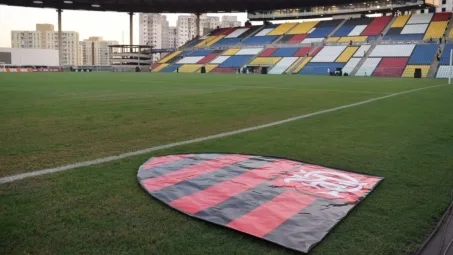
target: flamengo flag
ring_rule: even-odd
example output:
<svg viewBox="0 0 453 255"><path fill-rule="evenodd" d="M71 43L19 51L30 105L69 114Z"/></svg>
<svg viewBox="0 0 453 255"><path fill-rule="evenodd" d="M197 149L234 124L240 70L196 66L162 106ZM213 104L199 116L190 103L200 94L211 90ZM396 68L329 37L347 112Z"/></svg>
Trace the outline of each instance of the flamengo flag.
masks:
<svg viewBox="0 0 453 255"><path fill-rule="evenodd" d="M149 194L168 205L188 215L264 239L291 249L307 253L312 248L364 198L370 193L383 178L333 169L292 160L269 157L233 154L185 154L153 157L141 166L138 172L138 179L141 185Z"/></svg>

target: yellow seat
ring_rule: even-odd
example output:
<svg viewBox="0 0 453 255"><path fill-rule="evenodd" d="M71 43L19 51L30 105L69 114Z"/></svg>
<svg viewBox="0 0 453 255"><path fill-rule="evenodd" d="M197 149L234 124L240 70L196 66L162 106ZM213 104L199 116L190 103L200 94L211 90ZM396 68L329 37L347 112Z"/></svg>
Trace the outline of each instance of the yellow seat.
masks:
<svg viewBox="0 0 453 255"><path fill-rule="evenodd" d="M420 68L422 72L422 77L425 78L426 78L430 68L430 65L407 65L402 75L402 77L404 77L413 78L414 76L415 69Z"/></svg>
<svg viewBox="0 0 453 255"><path fill-rule="evenodd" d="M281 58L279 57L256 57L251 63L250 61L250 65L274 65L279 62Z"/></svg>
<svg viewBox="0 0 453 255"><path fill-rule="evenodd" d="M290 71L297 66L303 61L304 57L300 57L284 71L286 72L284 73L289 73L289 71Z"/></svg>
<svg viewBox="0 0 453 255"><path fill-rule="evenodd" d="M308 22L303 22L298 24L287 33L288 34L306 34L320 22L318 21L306 21Z"/></svg>
<svg viewBox="0 0 453 255"><path fill-rule="evenodd" d="M293 70L293 73L299 73L301 69L305 67L305 65L306 65L311 61L312 57L305 57L307 58L303 58L303 59L299 65Z"/></svg>
<svg viewBox="0 0 453 255"><path fill-rule="evenodd" d="M201 64L186 64L179 67L179 72L184 73L193 73L200 69L203 65Z"/></svg>
<svg viewBox="0 0 453 255"><path fill-rule="evenodd" d="M350 37L341 37L338 41L338 42L347 43L351 41L354 42L366 42L366 41L368 37L366 36L352 36Z"/></svg>
<svg viewBox="0 0 453 255"><path fill-rule="evenodd" d="M240 49L232 48L233 49L229 49L225 51L222 55L226 56L230 56L235 55L239 50L240 52Z"/></svg>
<svg viewBox="0 0 453 255"><path fill-rule="evenodd" d="M183 52L181 51L176 51L166 56L157 63L165 63L167 62L181 53Z"/></svg>
<svg viewBox="0 0 453 255"><path fill-rule="evenodd" d="M429 26L424 37L424 41L425 40L432 38L438 38L443 37L443 36L448 25L448 21L440 21L436 22L432 22Z"/></svg>
<svg viewBox="0 0 453 255"><path fill-rule="evenodd" d="M210 65L206 65L206 72L209 73L210 72L218 66L217 64L208 64Z"/></svg>
<svg viewBox="0 0 453 255"><path fill-rule="evenodd" d="M285 34L293 28L297 23L284 23L286 24L281 24L273 30L268 33L267 35L281 35Z"/></svg>
<svg viewBox="0 0 453 255"><path fill-rule="evenodd" d="M328 42L336 42L341 38L339 37L330 37L325 41Z"/></svg>
<svg viewBox="0 0 453 255"><path fill-rule="evenodd" d="M409 19L410 17L410 15L405 15L397 17L397 19L395 20L391 26L391 28L395 28L404 27Z"/></svg>
<svg viewBox="0 0 453 255"><path fill-rule="evenodd" d="M358 49L358 47L347 47L343 52L337 59L336 62L345 62L345 63L349 61Z"/></svg>
<svg viewBox="0 0 453 255"><path fill-rule="evenodd" d="M151 73L152 72L159 72L165 68L169 66L169 64L162 64L160 65L156 68L152 69Z"/></svg>

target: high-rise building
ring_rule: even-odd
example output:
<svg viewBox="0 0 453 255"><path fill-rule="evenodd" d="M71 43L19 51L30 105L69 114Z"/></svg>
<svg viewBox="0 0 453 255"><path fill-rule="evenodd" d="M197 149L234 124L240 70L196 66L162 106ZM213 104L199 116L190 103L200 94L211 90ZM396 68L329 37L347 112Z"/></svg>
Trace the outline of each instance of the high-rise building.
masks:
<svg viewBox="0 0 453 255"><path fill-rule="evenodd" d="M152 46L157 49L165 48L169 47L170 34L169 33L169 24L167 20L165 15L157 14L145 14L141 13L139 16L139 41L141 45L147 45ZM152 57L154 61L158 60L159 56L156 55Z"/></svg>
<svg viewBox="0 0 453 255"><path fill-rule="evenodd" d="M239 27L241 26L241 22L237 20L237 16L228 16L226 15L222 17L222 19L220 27L222 28L235 27Z"/></svg>
<svg viewBox="0 0 453 255"><path fill-rule="evenodd" d="M182 15L178 17L177 24L177 48L196 37L197 30L196 21L196 15ZM214 17L203 15L200 18L200 36L206 34L220 26L220 21L219 17Z"/></svg>
<svg viewBox="0 0 453 255"><path fill-rule="evenodd" d="M109 53L109 45L116 45L120 44L116 41L106 41L101 37L89 37L89 39L79 42L82 47L82 65L109 65L110 54Z"/></svg>
<svg viewBox="0 0 453 255"><path fill-rule="evenodd" d="M168 48L176 48L177 46L177 28L175 27L170 27L169 30L168 44Z"/></svg>
<svg viewBox="0 0 453 255"><path fill-rule="evenodd" d="M439 7L436 8L436 12L452 12L453 10L453 0L441 0L443 1L439 1Z"/></svg>
<svg viewBox="0 0 453 255"><path fill-rule="evenodd" d="M53 49L58 50L59 48L58 32L54 32L54 26L50 24L36 24L36 31L11 31L11 44L12 48L30 48ZM62 51L62 61L61 59L63 65L77 65L79 60L79 36L78 32L70 31L62 31L62 40L63 46Z"/></svg>

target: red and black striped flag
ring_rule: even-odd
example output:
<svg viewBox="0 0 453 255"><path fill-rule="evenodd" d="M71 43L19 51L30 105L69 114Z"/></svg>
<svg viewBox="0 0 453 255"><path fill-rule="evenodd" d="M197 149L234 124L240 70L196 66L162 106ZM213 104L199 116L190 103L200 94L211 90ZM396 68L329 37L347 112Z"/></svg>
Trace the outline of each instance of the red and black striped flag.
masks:
<svg viewBox="0 0 453 255"><path fill-rule="evenodd" d="M258 156L231 154L185 154L154 157L141 166L138 173L138 179L141 185L154 197L174 208L191 216L243 232L301 252L307 252L323 238L359 201L368 195L383 178L343 171L286 159Z"/></svg>

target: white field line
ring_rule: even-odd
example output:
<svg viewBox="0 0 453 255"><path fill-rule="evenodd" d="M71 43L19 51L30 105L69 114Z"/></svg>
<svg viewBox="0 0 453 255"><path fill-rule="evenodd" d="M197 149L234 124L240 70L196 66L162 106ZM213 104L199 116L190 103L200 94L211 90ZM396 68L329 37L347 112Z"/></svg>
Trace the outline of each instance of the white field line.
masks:
<svg viewBox="0 0 453 255"><path fill-rule="evenodd" d="M199 138L162 145L136 151L124 153L119 155L112 156L71 164L58 167L39 170L5 177L0 178L0 184L12 182L32 177L69 170L118 160L134 156L146 154L157 151L190 144L221 138L258 130L275 126L280 125L298 120L304 119L323 114L337 111L358 106L393 97L414 92L438 87L447 86L447 84L433 86L420 88L396 93L380 97L370 99L350 104L306 114L283 120L270 123L247 128Z"/></svg>

